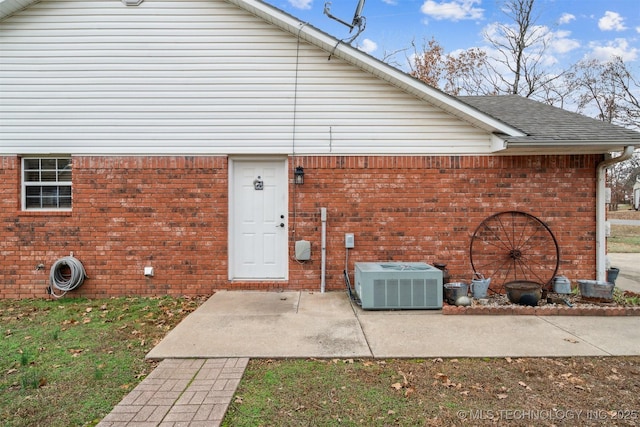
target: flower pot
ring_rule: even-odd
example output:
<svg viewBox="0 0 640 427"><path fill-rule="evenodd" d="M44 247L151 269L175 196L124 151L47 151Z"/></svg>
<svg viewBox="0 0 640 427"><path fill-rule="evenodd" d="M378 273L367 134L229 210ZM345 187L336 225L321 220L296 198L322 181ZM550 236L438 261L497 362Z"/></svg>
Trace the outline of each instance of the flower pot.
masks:
<svg viewBox="0 0 640 427"><path fill-rule="evenodd" d="M513 281L505 283L504 287L507 292L508 299L513 303L521 305L537 306L542 294L541 286L539 283L530 281Z"/></svg>

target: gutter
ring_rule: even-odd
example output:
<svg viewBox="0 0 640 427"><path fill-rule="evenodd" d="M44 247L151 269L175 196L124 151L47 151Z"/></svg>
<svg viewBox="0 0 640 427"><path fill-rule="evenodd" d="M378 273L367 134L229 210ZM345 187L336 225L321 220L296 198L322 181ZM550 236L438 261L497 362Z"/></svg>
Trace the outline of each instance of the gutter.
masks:
<svg viewBox="0 0 640 427"><path fill-rule="evenodd" d="M606 159L598 164L597 169L596 207L596 280L601 281L606 281L606 214L605 209L606 173L606 169L610 166L627 160L633 156L635 148L634 146L626 146L622 154L618 157Z"/></svg>

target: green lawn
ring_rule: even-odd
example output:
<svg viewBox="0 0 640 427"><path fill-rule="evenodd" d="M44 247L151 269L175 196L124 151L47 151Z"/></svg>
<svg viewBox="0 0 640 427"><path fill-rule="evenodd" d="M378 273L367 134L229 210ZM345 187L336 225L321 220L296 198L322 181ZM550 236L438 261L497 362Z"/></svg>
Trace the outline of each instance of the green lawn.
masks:
<svg viewBox="0 0 640 427"><path fill-rule="evenodd" d="M77 299L43 300L0 300L0 316L2 320L2 339L0 343L0 370L3 374L0 380L0 416L2 426L79 426L96 424L138 383L156 366L144 360L144 356L163 336L185 316L199 305L199 301L167 298L120 298L95 300Z"/></svg>

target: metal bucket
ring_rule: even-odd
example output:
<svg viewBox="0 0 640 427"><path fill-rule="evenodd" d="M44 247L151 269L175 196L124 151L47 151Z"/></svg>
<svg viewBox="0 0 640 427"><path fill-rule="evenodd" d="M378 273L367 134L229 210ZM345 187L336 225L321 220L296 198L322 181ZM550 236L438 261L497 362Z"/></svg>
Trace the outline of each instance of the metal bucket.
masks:
<svg viewBox="0 0 640 427"><path fill-rule="evenodd" d="M583 297L588 298L610 301L613 300L613 293L615 285L611 283L603 281L591 280L578 280L578 282L580 293Z"/></svg>
<svg viewBox="0 0 640 427"><path fill-rule="evenodd" d="M554 278L553 283L553 290L555 293L566 294L570 294L571 292L571 282L565 276L559 275Z"/></svg>
<svg viewBox="0 0 640 427"><path fill-rule="evenodd" d="M454 304L459 297L468 295L468 285L463 282L453 282L442 285L444 286L444 298L446 302L450 304Z"/></svg>

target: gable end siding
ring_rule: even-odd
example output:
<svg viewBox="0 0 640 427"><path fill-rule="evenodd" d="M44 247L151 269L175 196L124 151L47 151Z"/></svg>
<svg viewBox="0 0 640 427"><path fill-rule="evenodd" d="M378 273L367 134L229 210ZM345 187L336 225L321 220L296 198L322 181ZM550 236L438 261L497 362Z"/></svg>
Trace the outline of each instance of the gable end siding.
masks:
<svg viewBox="0 0 640 427"><path fill-rule="evenodd" d="M328 54L221 0L179 1L147 0L137 7L127 7L117 1L78 1L44 0L4 20L0 33L2 67L0 71L2 153L21 154L50 152L72 154L151 154L320 153L324 154L359 153L490 153L490 135L337 58L328 59Z"/></svg>

